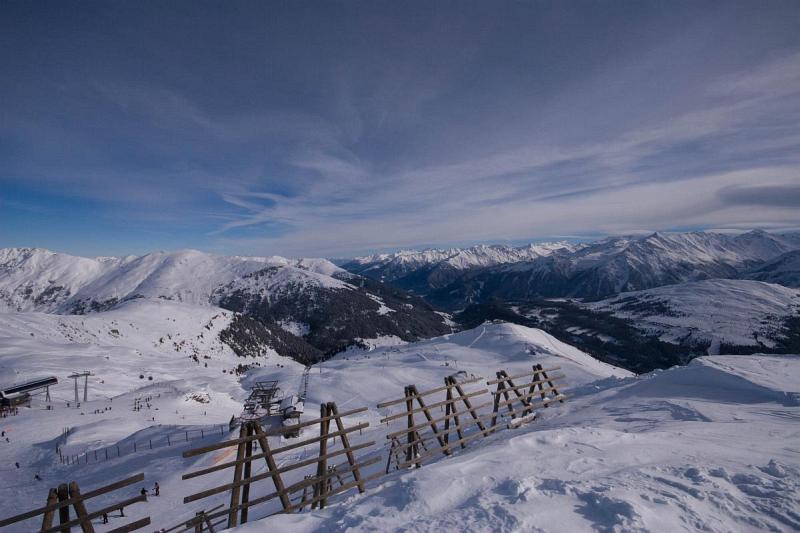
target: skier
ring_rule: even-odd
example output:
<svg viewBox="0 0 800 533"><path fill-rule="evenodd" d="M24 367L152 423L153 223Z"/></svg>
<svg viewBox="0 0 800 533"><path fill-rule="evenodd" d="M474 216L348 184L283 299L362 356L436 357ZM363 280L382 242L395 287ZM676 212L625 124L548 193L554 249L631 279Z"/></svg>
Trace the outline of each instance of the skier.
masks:
<svg viewBox="0 0 800 533"><path fill-rule="evenodd" d="M160 496L160 487L158 483L159 482L155 482L154 488L155 496Z"/></svg>

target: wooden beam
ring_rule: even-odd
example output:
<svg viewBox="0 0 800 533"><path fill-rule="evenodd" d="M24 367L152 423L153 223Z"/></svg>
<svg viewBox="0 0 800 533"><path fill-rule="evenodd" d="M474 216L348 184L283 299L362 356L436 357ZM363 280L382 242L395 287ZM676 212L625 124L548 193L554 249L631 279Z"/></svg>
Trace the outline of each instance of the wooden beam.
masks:
<svg viewBox="0 0 800 533"><path fill-rule="evenodd" d="M327 493L324 497L327 498L353 488L359 483L354 481L338 487L338 488ZM310 504L313 505L318 502L313 499L303 503L293 504L290 508L275 514L280 514L284 512L291 512L298 509L302 506ZM380 472L367 477L361 481L366 483L384 476ZM322 498L321 496L314 498L318 500Z"/></svg>
<svg viewBox="0 0 800 533"><path fill-rule="evenodd" d="M415 385L410 386L410 390L416 400L422 409L424 415L428 422L440 445L441 446L446 447L446 442L443 438L439 433L437 425L424 401L419 395L416 389ZM449 451L445 453L449 453Z"/></svg>
<svg viewBox="0 0 800 533"><path fill-rule="evenodd" d="M327 492L327 478L325 475L327 472L327 446L329 427L327 421L320 422L320 436L322 437L319 444L319 456L320 460L317 463L317 476L320 480L315 487L314 496L318 498L317 503L321 509L325 503L325 495ZM325 418L332 415L328 404L321 404L321 418ZM312 510L315 506L312 502Z"/></svg>
<svg viewBox="0 0 800 533"><path fill-rule="evenodd" d="M485 436L489 435L488 434L485 427L480 418L477 414L475 409L473 408L469 399L473 395L469 394L465 394L460 384L454 383L457 392L459 393L460 397L459 399L462 400L468 411L475 421L479 428L483 431ZM490 392L486 389L482 389L487 393Z"/></svg>
<svg viewBox="0 0 800 533"><path fill-rule="evenodd" d="M108 533L128 533L151 524L151 517L146 517L121 527L108 531Z"/></svg>
<svg viewBox="0 0 800 533"><path fill-rule="evenodd" d="M463 448L466 446L463 442L463 438L464 436L461 427L461 423L459 419L458 413L457 404L453 403L450 407L451 411L454 415L455 428L459 439L462 440L461 447ZM449 443L449 431L445 437L446 443L450 444Z"/></svg>
<svg viewBox="0 0 800 533"><path fill-rule="evenodd" d="M70 527L67 525L70 521L69 506L61 506L59 509L59 524L64 527L59 527L55 530L70 533ZM68 493L68 484L60 484L57 489L58 499L62 502L70 499Z"/></svg>
<svg viewBox="0 0 800 533"><path fill-rule="evenodd" d="M397 469L401 469L410 465L417 460L421 462L423 460L432 457L441 453L442 449L434 449L429 451L424 454L419 456L413 461L407 461L399 465ZM451 442L450 445L465 443L475 439L475 438L480 436L484 436L483 432L478 431L474 433L456 441Z"/></svg>
<svg viewBox="0 0 800 533"><path fill-rule="evenodd" d="M328 404L332 414L336 417L335 420L337 427L341 436L342 445L346 451L346 453L349 465L352 467L354 479L358 482L358 489L360 493L365 493L365 488L363 482L361 482L361 475L354 456L353 449L350 444L349 439L345 430L343 422L340 416L338 416L338 409L335 403L332 402Z"/></svg>
<svg viewBox="0 0 800 533"><path fill-rule="evenodd" d="M78 518L83 520L79 523L83 533L94 533L94 529L91 521L87 519L87 511L83 500L81 497L79 488L76 482L72 481L69 485L68 489L70 498L76 499L78 500L74 505L75 510Z"/></svg>
<svg viewBox="0 0 800 533"><path fill-rule="evenodd" d="M487 385L491 385L496 384L506 379L515 379L528 376L532 376L536 371L532 370L521 374L511 375L501 379L500 378L490 381L486 381ZM549 372L562 369L560 367L553 367L548 369L538 370L538 372L543 372L541 371Z"/></svg>
<svg viewBox="0 0 800 533"><path fill-rule="evenodd" d="M460 401L464 398L470 398L489 393L489 389L483 389L467 394L462 394L461 397L455 397L451 400L446 400L428 405L427 408L430 409L443 406L453 402ZM410 412L407 411L388 416L380 420L380 423L385 423L405 416ZM423 408L417 408L410 411L413 413L423 412Z"/></svg>
<svg viewBox="0 0 800 533"><path fill-rule="evenodd" d="M280 499L284 508L290 503L288 497L282 492L285 488L273 456L270 452L270 448L268 442L268 437L259 424L256 424L255 428L258 439L259 445L266 454L265 460L274 485L277 491L281 494Z"/></svg>
<svg viewBox="0 0 800 533"><path fill-rule="evenodd" d="M236 465L234 469L233 482L231 489L230 500L230 508L234 508L239 502L242 477L243 461L245 450L245 444L252 441L243 439L243 437L247 437L251 435L253 422L243 422L240 427L240 435L239 442L237 446L237 454ZM232 528L238 526L237 513L233 510L228 517L228 528Z"/></svg>
<svg viewBox="0 0 800 533"><path fill-rule="evenodd" d="M0 527L4 527L8 525L40 515L49 511L54 511L69 505L74 505L77 499L68 498L61 500L54 504L49 504L44 507L40 508L7 518L0 521ZM136 475L88 492L81 495L84 501L89 499L144 480L144 474L141 473Z"/></svg>
<svg viewBox="0 0 800 533"><path fill-rule="evenodd" d="M424 441L431 441L435 436L431 432L423 433L416 432L417 439L410 443L400 443L395 447L401 451L408 448L409 445L422 443ZM461 422L458 426L452 425L450 430L460 429L465 430L471 428L476 428L476 433L484 434L484 432L479 429L475 423L471 422ZM481 420L485 420L490 418L494 415L490 413L489 414L481 415ZM451 441L456 443L459 441Z"/></svg>
<svg viewBox="0 0 800 533"><path fill-rule="evenodd" d="M183 475L181 479L185 480L200 476L217 471L236 466L237 462L246 462L246 458L241 460L236 460L224 463L192 472ZM295 443L271 450L272 455L276 455L280 453L308 445L319 441L321 437L315 437L299 443ZM330 438L338 437L342 435L363 429L369 427L369 423L362 423L357 425L346 428L343 432L339 431L329 434ZM254 461L266 457L266 453L253 454L250 461Z"/></svg>
<svg viewBox="0 0 800 533"><path fill-rule="evenodd" d="M316 476L299 482L288 487L283 491L287 494L297 491L305 487L312 486L320 481ZM247 507L252 507L270 500L279 496L278 492L274 492L254 499L247 503ZM375 456L358 464L359 468L363 468L381 461L380 456ZM232 509L225 509L218 512L208 514L209 518L214 519L228 514ZM305 503L301 503L290 505L287 512L290 512L311 503L308 499ZM346 463L341 465L344 469L338 471L341 473L348 473L351 471ZM372 476L362 480L365 483L383 475L383 474ZM331 473L326 473L325 478L330 477L337 474ZM243 505L236 507L240 509Z"/></svg>
<svg viewBox="0 0 800 533"><path fill-rule="evenodd" d="M519 385L506 386L506 390L510 391L514 391L550 382L565 378L565 375L559 375L549 378L541 379ZM507 380L509 384L512 383L510 376Z"/></svg>
<svg viewBox="0 0 800 533"><path fill-rule="evenodd" d="M529 406L532 408L537 407L542 407L546 404L552 403L558 401L562 401L568 397L562 393L557 397L552 398L548 398L543 401L538 400L534 402L530 402ZM512 404L517 400L512 400L508 402L503 402L499 405L503 406ZM533 397L538 395L538 391L529 396ZM515 411L513 413L518 416L521 414Z"/></svg>
<svg viewBox="0 0 800 533"><path fill-rule="evenodd" d="M146 501L146 496L141 494L137 496L101 509L87 514L86 518L90 520L97 518L109 512L120 509L120 508L129 506L142 501ZM41 533L54 533L57 531L63 531L73 526L79 525L82 519L78 518L40 532Z"/></svg>
<svg viewBox="0 0 800 533"><path fill-rule="evenodd" d="M243 474L245 481L251 477L251 468L252 460L251 462L253 441L247 441L245 444L245 455L244 472ZM242 488L242 495L241 502L246 504L249 498L250 483L246 483ZM248 518L248 507L243 507L241 511L240 522L242 524L246 523ZM213 532L210 521L208 524L212 532Z"/></svg>
<svg viewBox="0 0 800 533"><path fill-rule="evenodd" d="M188 496L184 497L184 503L188 503L216 494L228 491L232 488L233 484L231 483ZM275 471L279 474L282 474L298 468L319 462L320 457L314 457L279 468ZM252 483L272 477L272 473L268 471L251 477L248 482ZM355 451L366 448L376 443L372 441L354 446L351 449ZM326 458L332 458L346 453L345 449L327 453ZM242 480L240 485L244 485L248 480Z"/></svg>
<svg viewBox="0 0 800 533"><path fill-rule="evenodd" d="M401 404L406 401L404 397L399 399L393 400L377 404L376 408L383 408L395 405ZM422 392L418 393L419 396L427 396L431 394L443 391L453 387L453 385L445 385L445 386L432 389ZM474 383L482 380L483 378L479 377L475 377L468 380L461 381L460 384L464 385Z"/></svg>
<svg viewBox="0 0 800 533"><path fill-rule="evenodd" d="M52 527L54 516L54 509L50 509L49 511L44 512L43 517L42 525L41 529L43 530ZM48 495L47 503L45 508L52 507L58 502L57 492L55 488L51 488Z"/></svg>
<svg viewBox="0 0 800 533"><path fill-rule="evenodd" d="M188 458L224 448L237 445L243 440L241 439L234 439L182 452L182 457ZM324 419L322 418L306 421L286 427L272 429L268 431L262 431L265 436L279 436L285 433L295 431L301 428L311 426L326 420L331 420L332 416ZM368 407L362 407L339 414L343 417L367 411ZM258 437L245 437L243 439L258 440Z"/></svg>

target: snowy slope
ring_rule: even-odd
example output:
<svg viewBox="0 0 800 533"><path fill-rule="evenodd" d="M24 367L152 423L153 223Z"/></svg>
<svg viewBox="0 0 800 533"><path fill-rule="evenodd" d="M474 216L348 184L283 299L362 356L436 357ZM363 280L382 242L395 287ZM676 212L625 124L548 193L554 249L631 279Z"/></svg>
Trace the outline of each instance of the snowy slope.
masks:
<svg viewBox="0 0 800 533"><path fill-rule="evenodd" d="M0 517L30 506L40 498L41 487L67 476L88 487L144 470L149 484L158 479L165 497L151 500L145 507L125 509L132 518L149 513L158 527L169 526L201 505L183 506L182 496L215 480L210 478L191 483L179 480L182 473L203 463L179 458L180 451L193 443L145 451L87 465L63 466L53 457L54 441L65 426L74 428L62 449L69 454L100 450L131 447L131 442L163 441L166 435L226 423L233 413L239 414L248 385L258 380L277 379L286 393L297 392L303 369L298 363L269 354L244 377L221 372L238 361L224 345L197 338L213 318L212 331L219 331L228 317L203 316L204 308L195 308L194 314L179 311L188 307L170 302L155 303L161 310L134 301L119 310L82 317L57 317L35 314L2 324L8 334L0 338L0 362L6 371L0 375L0 383L54 373L63 381L54 389L55 411L44 410L41 398L35 400L33 409L23 409L21 415L0 421L12 441L0 446L0 460L7 466L19 461L21 469L2 467L6 485L0 485ZM458 371L491 376L501 367L513 372L530 369L532 362L562 366L571 388L602 378L631 374L598 362L538 330L500 324L488 324L483 327L422 342L365 351L353 351L317 366L311 370L307 405L335 400L342 409L369 405L372 409L357 420L372 422L364 437L383 443L387 428L377 422L382 414L373 406L380 401L401 394L405 384L416 383L421 390L441 385L443 378ZM77 409L65 407L72 398L72 382L64 377L75 369L91 369L89 402ZM151 396L152 410L130 411L135 397ZM200 352L202 365L189 357L194 348ZM253 511L256 518L270 511L269 505ZM154 376L154 381L138 380L139 372ZM183 350L174 350L185 339L193 345ZM296 452L300 458L314 452L313 447ZM45 479L41 484L31 479L36 472ZM191 399L197 396L209 399L205 404ZM313 419L315 409L309 408L305 416ZM173 336L162 344L160 337ZM112 323L106 315L117 315ZM117 328L121 335L108 333Z"/></svg>
<svg viewBox="0 0 800 533"><path fill-rule="evenodd" d="M286 332L305 339L286 338L284 344L294 344L295 348L281 353L303 354L302 360L313 360L325 353L343 349L360 339L373 339L386 335L394 335L406 341L439 335L451 331L444 318L420 300L343 270L324 259L307 259L291 260L279 257L225 257L189 250L174 252L157 252L138 257L119 259L87 259L36 249L4 249L0 258L0 311L36 311L64 314L85 314L113 309L122 303L140 299L181 302L192 306L221 307L250 316L275 333L275 328L282 327Z"/></svg>
<svg viewBox="0 0 800 533"><path fill-rule="evenodd" d="M235 313L218 308L155 300L134 300L110 311L83 316L36 313L0 313L0 383L6 384L51 375L64 376L74 371L90 370L96 374L92 388L95 394L102 397L111 397L147 384L151 375L157 381L182 380L188 376L207 381L227 392L239 388L234 377L223 373L232 371L238 364L254 362L237 356L228 344L220 340L219 335L232 323ZM259 363L268 365L271 360L286 365L288 360L264 346Z"/></svg>
<svg viewBox="0 0 800 533"><path fill-rule="evenodd" d="M226 257L190 250L171 252L155 252L139 257L89 259L38 249L0 249L0 305L4 304L7 310L70 313L106 309L123 300L140 297L174 300L197 305L210 305L212 292L219 287L243 276L267 267L283 268L292 273L293 279L300 279L307 275L315 284L320 278L346 273L325 259L309 259L291 260L280 257Z"/></svg>
<svg viewBox="0 0 800 533"><path fill-rule="evenodd" d="M333 400L342 408L371 407L351 422L371 422L359 441L374 440L383 445L387 428L377 422L385 413L374 408L378 402L401 396L404 385L414 383L422 390L441 385L442 378L455 372L490 377L498 369L520 372L535 362L562 367L570 400L556 408L543 410L540 421L477 441L452 457L434 461L417 470L394 472L370 485L366 495L335 498L326 509L257 520L276 509L269 505L255 507L242 531L440 531L734 531L763 529L790 531L798 529L800 460L795 444L800 437L800 357L703 357L686 366L637 377L599 361L539 330L506 324L485 324L477 328L416 343L346 353L311 368L307 406ZM231 480L229 472L182 482L182 473L226 459L221 453L204 459L182 459L179 452L198 443L158 448L96 464L64 467L53 459L54 440L63 426L75 427L65 445L70 451L161 438L167 433L226 423L250 382L274 378L290 393L298 386L303 368L289 361L253 368L239 384L233 376L194 365L190 375L176 376L169 365L188 357L159 345L151 349L141 357L132 350L115 352L119 367L136 369L140 357L162 360L165 379L142 385L124 379L118 384L92 382L92 386L115 396L113 402L101 397L85 406L86 416L62 404L73 393L70 382L58 386L56 411L35 408L0 422L12 441L0 444L0 459L5 466L19 461L22 468L4 467L0 496L0 517L39 505L48 486L68 478L90 488L143 470L148 488L158 480L163 494L126 509L129 519L151 515L154 529L174 525L200 509L226 502L226 493L192 504L182 505L182 496ZM28 337L30 326L14 325L14 334L0 338L0 359L22 373L33 373L41 361L53 366L56 352L78 355L83 350L93 350L98 372L112 364L100 354L110 346L102 332L107 323L91 322L88 329L104 339L102 347L84 343L84 338ZM147 348L164 329L145 334L129 326L123 333L130 343ZM131 412L134 397L151 395L153 409ZM193 392L210 392L210 402L201 404L185 398ZM254 486L252 496L271 491L269 482ZM297 450L294 460L307 459L317 450ZM160 323L156 313L142 308L154 328ZM124 522L113 515L110 526L94 525L100 532ZM74 319L101 320L103 313ZM27 357L8 357L25 347ZM44 479L41 483L31 479L37 471ZM166 310L178 304L163 301ZM315 417L311 407L303 417Z"/></svg>
<svg viewBox="0 0 800 533"><path fill-rule="evenodd" d="M717 357L696 358L690 365L622 381L598 382L538 423L487 439L484 444L433 464L387 477L364 496L354 496L325 510L295 515L280 515L242 526L235 531L254 532L269 529L292 531L535 531L539 532L628 531L795 531L800 529L800 457L795 443L800 440L800 357Z"/></svg>
<svg viewBox="0 0 800 533"><path fill-rule="evenodd" d="M673 285L640 291L623 293L615 297L586 305L591 309L611 312L618 317L628 319L634 326L667 342L689 344L693 342L711 342L711 353L718 353L720 344L774 348L777 341L785 336L785 323L788 317L800 316L800 290L779 285L747 280L708 280Z"/></svg>

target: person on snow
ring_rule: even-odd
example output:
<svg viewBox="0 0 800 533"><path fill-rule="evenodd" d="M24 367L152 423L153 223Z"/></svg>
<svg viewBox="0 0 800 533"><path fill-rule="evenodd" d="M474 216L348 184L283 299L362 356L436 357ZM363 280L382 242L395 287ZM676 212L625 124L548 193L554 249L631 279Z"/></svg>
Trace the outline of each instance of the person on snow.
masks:
<svg viewBox="0 0 800 533"><path fill-rule="evenodd" d="M154 490L155 496L160 496L160 487L157 481L154 486Z"/></svg>

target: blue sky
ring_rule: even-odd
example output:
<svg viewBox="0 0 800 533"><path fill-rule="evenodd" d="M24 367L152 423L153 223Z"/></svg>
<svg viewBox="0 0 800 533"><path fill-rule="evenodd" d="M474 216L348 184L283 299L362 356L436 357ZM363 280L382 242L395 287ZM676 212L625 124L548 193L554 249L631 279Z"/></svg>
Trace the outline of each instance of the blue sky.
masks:
<svg viewBox="0 0 800 533"><path fill-rule="evenodd" d="M800 227L800 2L714 2L447 2L53 2L0 3L0 246L39 246L84 255L117 255L163 249L196 248L218 253L343 256L377 250L485 242L518 242L661 230L793 230Z"/></svg>

